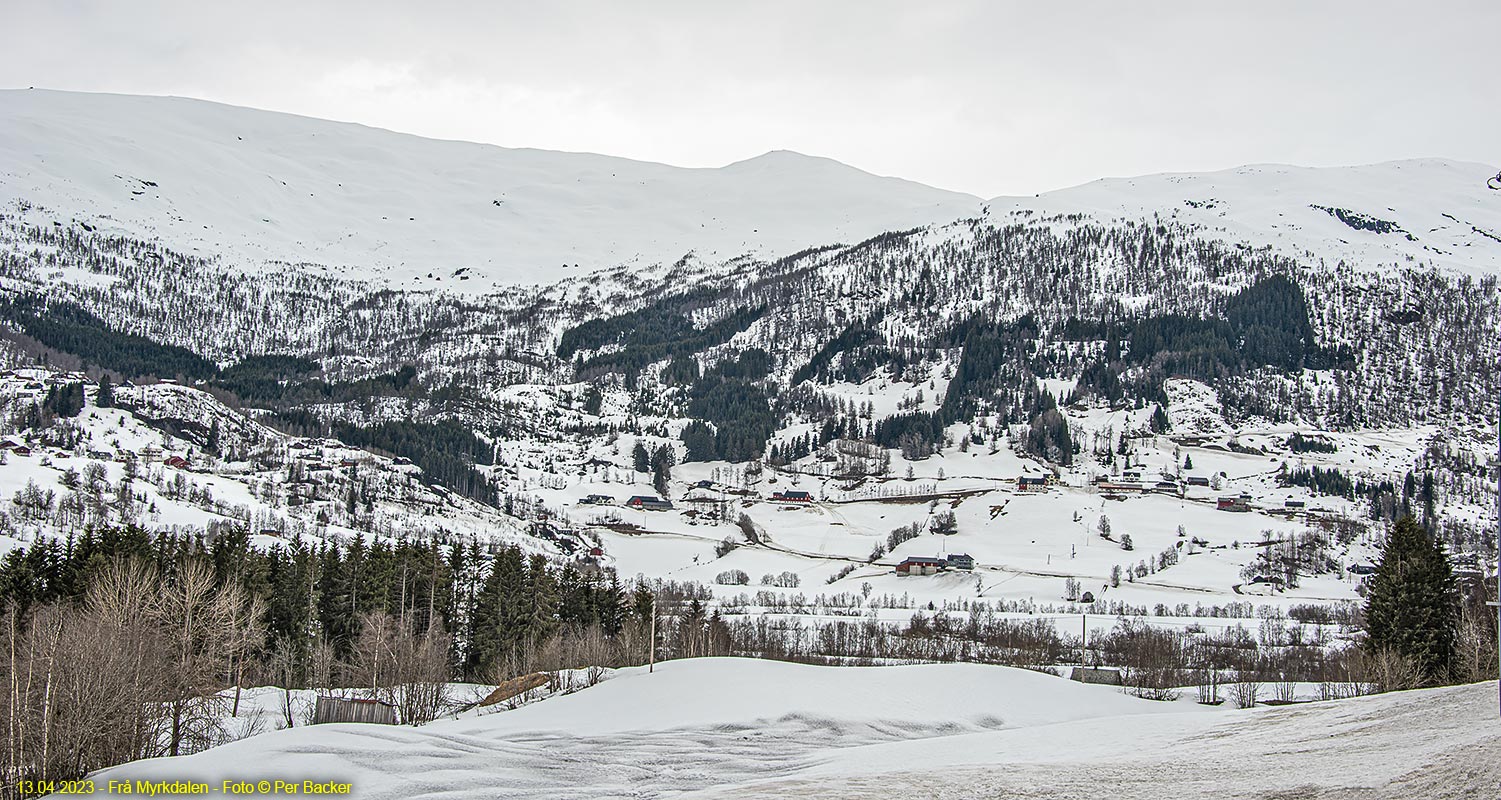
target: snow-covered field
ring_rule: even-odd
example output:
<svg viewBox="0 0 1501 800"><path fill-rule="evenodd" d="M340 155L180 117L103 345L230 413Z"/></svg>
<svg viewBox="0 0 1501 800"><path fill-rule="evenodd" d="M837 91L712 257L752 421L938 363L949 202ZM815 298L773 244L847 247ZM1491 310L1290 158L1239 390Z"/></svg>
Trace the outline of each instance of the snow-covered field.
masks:
<svg viewBox="0 0 1501 800"><path fill-rule="evenodd" d="M1013 668L964 664L853 668L817 667L745 659L695 659L627 670L594 687L510 711L410 728L347 724L279 730L186 757L132 763L97 773L94 780L194 780L218 789L225 779L350 782L351 796L363 798L865 797L1204 798L1490 798L1500 777L1501 733L1494 683L1268 708L1233 710L1135 699L1113 690Z"/></svg>

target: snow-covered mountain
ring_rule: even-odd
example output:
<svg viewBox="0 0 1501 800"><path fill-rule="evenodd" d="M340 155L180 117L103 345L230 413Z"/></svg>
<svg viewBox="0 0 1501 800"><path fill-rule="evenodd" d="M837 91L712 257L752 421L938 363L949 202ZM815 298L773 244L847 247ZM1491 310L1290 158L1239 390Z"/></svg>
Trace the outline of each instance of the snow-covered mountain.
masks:
<svg viewBox="0 0 1501 800"><path fill-rule="evenodd" d="M341 276L374 280L401 288L441 288L475 294L518 283L544 283L573 274L614 266L670 264L690 253L712 262L749 254L772 257L831 242L854 242L888 230L905 229L977 214L979 198L867 173L828 159L778 151L716 169L690 169L604 156L434 140L377 129L180 98L12 90L0 92L0 203L22 201L41 210L41 219L74 220L250 270L282 262L323 267Z"/></svg>
<svg viewBox="0 0 1501 800"><path fill-rule="evenodd" d="M1031 197L997 197L986 203L987 214L997 225L1081 213L1100 221L1128 220L1182 223L1205 235L1258 248L1269 246L1284 256L1321 258L1331 266L1342 260L1351 266L1371 268L1433 264L1479 276L1501 272L1501 192L1489 188L1486 181L1497 173L1495 166L1441 159L1419 159L1358 166L1315 168L1281 165L1252 165L1218 172L1165 174L1100 180Z"/></svg>

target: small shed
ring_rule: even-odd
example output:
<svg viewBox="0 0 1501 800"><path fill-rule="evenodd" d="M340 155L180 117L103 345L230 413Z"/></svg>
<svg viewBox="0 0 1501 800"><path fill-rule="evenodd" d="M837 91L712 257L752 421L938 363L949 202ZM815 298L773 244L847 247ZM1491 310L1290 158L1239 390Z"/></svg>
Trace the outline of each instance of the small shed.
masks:
<svg viewBox="0 0 1501 800"><path fill-rule="evenodd" d="M1082 683L1121 686L1123 682L1119 668L1085 667L1081 666L1072 668L1071 679Z"/></svg>
<svg viewBox="0 0 1501 800"><path fill-rule="evenodd" d="M396 709L393 705L372 699L340 698L329 696L319 696L316 700L313 724L336 723L363 723L397 725Z"/></svg>

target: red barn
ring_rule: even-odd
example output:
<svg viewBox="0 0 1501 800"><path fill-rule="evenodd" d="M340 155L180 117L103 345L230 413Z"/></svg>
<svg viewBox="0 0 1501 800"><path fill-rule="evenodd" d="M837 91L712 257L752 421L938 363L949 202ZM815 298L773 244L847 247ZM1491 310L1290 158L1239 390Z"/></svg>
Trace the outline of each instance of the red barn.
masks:
<svg viewBox="0 0 1501 800"><path fill-rule="evenodd" d="M948 568L949 564L948 559L935 557L912 556L907 558L894 569L899 576L935 574Z"/></svg>

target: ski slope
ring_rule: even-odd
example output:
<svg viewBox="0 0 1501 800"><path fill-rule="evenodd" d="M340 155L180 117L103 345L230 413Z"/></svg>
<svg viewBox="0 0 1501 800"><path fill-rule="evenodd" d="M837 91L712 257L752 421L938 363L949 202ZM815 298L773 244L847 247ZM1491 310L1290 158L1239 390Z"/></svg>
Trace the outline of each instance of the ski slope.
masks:
<svg viewBox="0 0 1501 800"><path fill-rule="evenodd" d="M131 763L95 774L98 785L113 780L194 780L218 789L224 780L346 781L357 798L855 797L1265 797L1296 790L1300 797L1478 797L1496 785L1501 726L1494 718L1494 683L1270 709L1230 710L1139 700L1113 690L1012 668L966 664L855 668L819 667L743 659L696 659L622 671L595 687L503 712L414 728L348 724L271 732L190 756Z"/></svg>
<svg viewBox="0 0 1501 800"><path fill-rule="evenodd" d="M42 208L36 222L77 220L248 269L298 263L399 288L481 293L509 285L543 283L611 266L671 264L690 253L709 262L750 254L773 257L819 245L859 241L879 233L976 215L980 201L975 197L866 173L831 160L778 151L716 169L690 169L604 156L433 140L361 126L185 99L30 90L0 90L0 207L11 209L18 200Z"/></svg>

